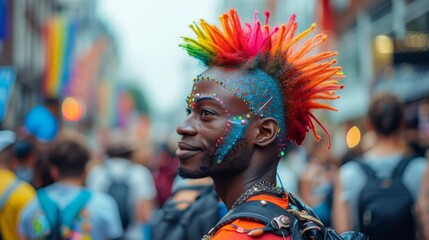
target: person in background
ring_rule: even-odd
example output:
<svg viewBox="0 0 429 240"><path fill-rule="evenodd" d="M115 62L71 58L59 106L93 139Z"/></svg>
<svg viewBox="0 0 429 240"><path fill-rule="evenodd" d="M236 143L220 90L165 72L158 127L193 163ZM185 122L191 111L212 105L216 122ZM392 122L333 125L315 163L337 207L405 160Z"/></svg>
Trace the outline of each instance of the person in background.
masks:
<svg viewBox="0 0 429 240"><path fill-rule="evenodd" d="M125 230L124 239L144 239L145 232L148 228L147 224L155 207L156 190L151 172L144 166L132 162L133 153L136 148L133 142L125 140L121 137L121 142L112 142L108 145L105 153L107 157L102 165L96 165L90 171L86 183L89 189L100 191L110 194L116 201L119 207L122 223Z"/></svg>
<svg viewBox="0 0 429 240"><path fill-rule="evenodd" d="M426 164L425 158L415 156L402 136L404 127L404 114L402 105L397 97L388 93L375 93L371 100L368 112L368 128L375 133L375 144L356 159L347 163L341 167L337 181L334 196L334 214L333 219L334 227L340 231L355 230L363 231L372 239L415 239L415 207Z"/></svg>
<svg viewBox="0 0 429 240"><path fill-rule="evenodd" d="M86 139L79 134L72 131L61 133L48 149L47 158L50 164L49 169L52 176L56 182L38 190L38 196L39 200L51 226L51 237L63 239L73 238L94 239L115 239L121 237L123 232L119 216L119 212L114 200L112 197L104 193L89 190L83 187L86 165L90 158L90 153L87 147Z"/></svg>
<svg viewBox="0 0 429 240"><path fill-rule="evenodd" d="M50 231L49 225L37 200L35 190L26 182L19 180L13 171L11 171L11 167L17 163L13 153L14 149L13 145L16 139L15 132L4 130L0 132L0 239L8 240L27 239L43 239Z"/></svg>
<svg viewBox="0 0 429 240"><path fill-rule="evenodd" d="M227 212L226 206L219 198L215 192L212 179L208 177L199 179L183 179L180 181L176 181L172 189L172 194L161 208L155 212L150 221L151 231L151 240L177 239L178 240L201 240L201 236L208 232Z"/></svg>
<svg viewBox="0 0 429 240"><path fill-rule="evenodd" d="M33 185L37 188L44 187L54 182L49 172L49 164L47 158L47 151L50 145L55 139L61 129L61 106L60 99L48 97L44 99L43 104L39 104L35 106L26 114L21 134L25 137L26 141L29 141L35 148L36 161L34 173Z"/></svg>
<svg viewBox="0 0 429 240"><path fill-rule="evenodd" d="M37 161L38 158L35 147L30 141L25 139L22 139L17 141L14 145L14 154L17 160L17 163L14 171L19 179L23 180L33 185L34 178Z"/></svg>

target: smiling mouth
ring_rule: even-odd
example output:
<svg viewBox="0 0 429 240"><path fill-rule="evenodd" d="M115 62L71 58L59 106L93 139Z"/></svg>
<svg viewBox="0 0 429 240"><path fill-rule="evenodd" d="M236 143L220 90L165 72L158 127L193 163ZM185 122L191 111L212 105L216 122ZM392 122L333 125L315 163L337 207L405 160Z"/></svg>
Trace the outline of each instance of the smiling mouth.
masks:
<svg viewBox="0 0 429 240"><path fill-rule="evenodd" d="M180 148L176 150L176 156L180 159L185 159L197 154L201 152L201 150L181 150Z"/></svg>
<svg viewBox="0 0 429 240"><path fill-rule="evenodd" d="M181 140L178 144L178 148L179 147L176 151L176 156L180 159L185 159L197 154L201 152L202 150L202 148L192 145L182 141Z"/></svg>

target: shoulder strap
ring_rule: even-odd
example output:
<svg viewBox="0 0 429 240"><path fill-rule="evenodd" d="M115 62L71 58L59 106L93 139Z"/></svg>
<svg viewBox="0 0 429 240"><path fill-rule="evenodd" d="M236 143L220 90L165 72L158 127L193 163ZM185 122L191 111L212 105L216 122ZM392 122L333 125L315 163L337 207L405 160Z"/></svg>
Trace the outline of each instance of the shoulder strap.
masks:
<svg viewBox="0 0 429 240"><path fill-rule="evenodd" d="M19 179L17 178L15 178L15 179L5 190L0 198L0 212L1 212L3 208L10 196L20 184L21 183Z"/></svg>
<svg viewBox="0 0 429 240"><path fill-rule="evenodd" d="M61 212L61 219L62 225L66 226L70 228L71 228L74 221L76 219L80 212L82 208L86 205L88 201L91 197L91 192L87 190L81 190L81 192L76 196L74 200L69 203Z"/></svg>
<svg viewBox="0 0 429 240"><path fill-rule="evenodd" d="M60 237L60 224L58 220L59 219L60 211L58 206L55 201L52 200L48 195L44 188L40 188L42 189L37 190L37 196L39 200L39 202L43 211L44 212L50 226L51 230L50 238L48 236L48 239L56 239Z"/></svg>
<svg viewBox="0 0 429 240"><path fill-rule="evenodd" d="M293 237L298 236L299 238L299 233L306 236L302 239L312 239L335 240L369 240L368 236L365 235L359 232L351 231L342 233L341 235L337 233L334 229L325 226L320 220L314 210L304 204L292 193L288 193L290 211L296 216L298 224L295 224L295 226L291 226L291 230Z"/></svg>
<svg viewBox="0 0 429 240"><path fill-rule="evenodd" d="M214 228L210 230L209 234L217 232L221 228L237 219L246 219L252 221L261 223L265 225L263 232L272 232L278 235L282 236L286 236L290 235L289 228L291 220L296 218L295 216L284 209L274 204L267 201L249 201L241 204L232 209L218 222ZM288 223L283 222L284 225L280 225L278 221L277 224L270 224L276 218L281 215L288 217Z"/></svg>
<svg viewBox="0 0 429 240"><path fill-rule="evenodd" d="M363 162L363 159L359 159L361 160L356 161L361 168L362 169L369 180L373 180L377 179L377 176L375 171L367 164Z"/></svg>
<svg viewBox="0 0 429 240"><path fill-rule="evenodd" d="M409 163L413 161L415 158L415 156L413 155L409 156L405 156L397 165L393 171L392 175L392 179L401 179L403 174Z"/></svg>
<svg viewBox="0 0 429 240"><path fill-rule="evenodd" d="M44 188L37 190L37 195L42 208L45 214L49 224L52 230L52 239L58 239L54 236L61 236L60 231L61 224L70 228L71 228L71 225L78 215L80 211L90 198L92 194L87 190L82 190L73 201L72 201L61 211L55 201L50 198Z"/></svg>
<svg viewBox="0 0 429 240"><path fill-rule="evenodd" d="M368 240L367 236L357 232L351 232L341 236L332 229L324 226L312 209L306 206L293 194L288 194L290 202L288 209L284 209L274 204L267 201L249 201L241 204L230 210L230 212L217 223L215 227L210 230L209 235L212 235L224 226L232 222L237 219L245 219L265 224L265 227L258 229L253 229L249 231L249 234L253 236L261 235L265 232L270 232L279 236L285 237L290 235L297 240L312 239L335 240L347 240L351 239L360 240Z"/></svg>

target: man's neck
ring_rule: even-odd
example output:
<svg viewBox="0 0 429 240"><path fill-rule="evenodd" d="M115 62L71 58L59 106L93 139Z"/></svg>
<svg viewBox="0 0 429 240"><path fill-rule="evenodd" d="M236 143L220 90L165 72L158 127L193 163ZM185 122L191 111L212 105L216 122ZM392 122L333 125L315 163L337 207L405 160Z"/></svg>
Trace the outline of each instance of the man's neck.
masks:
<svg viewBox="0 0 429 240"><path fill-rule="evenodd" d="M386 137L380 136L377 141L377 142L368 152L368 154L378 155L379 156L383 156L390 155L398 153L405 153L407 148L406 143L399 137L395 135L394 136L390 136Z"/></svg>
<svg viewBox="0 0 429 240"><path fill-rule="evenodd" d="M75 186L82 186L83 184L83 182L81 178L79 177L68 177L64 178L60 178L58 182L66 185Z"/></svg>
<svg viewBox="0 0 429 240"><path fill-rule="evenodd" d="M224 176L212 177L213 179L216 191L222 200L226 205L229 210L241 195L247 190L257 183L264 181L276 184L276 167L274 170L270 170L262 173L254 172L250 170L247 170L235 176L227 177Z"/></svg>

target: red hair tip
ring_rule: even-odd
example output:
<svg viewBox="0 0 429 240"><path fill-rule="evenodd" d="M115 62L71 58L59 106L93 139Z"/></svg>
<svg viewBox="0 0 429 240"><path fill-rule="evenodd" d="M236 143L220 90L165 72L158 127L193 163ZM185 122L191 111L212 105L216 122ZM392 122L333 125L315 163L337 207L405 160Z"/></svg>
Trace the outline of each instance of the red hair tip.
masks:
<svg viewBox="0 0 429 240"><path fill-rule="evenodd" d="M265 21L265 25L268 25L269 20L270 16L270 13L267 9L264 13L266 17Z"/></svg>
<svg viewBox="0 0 429 240"><path fill-rule="evenodd" d="M264 13L267 18L271 17L270 16L270 11L266 10Z"/></svg>

